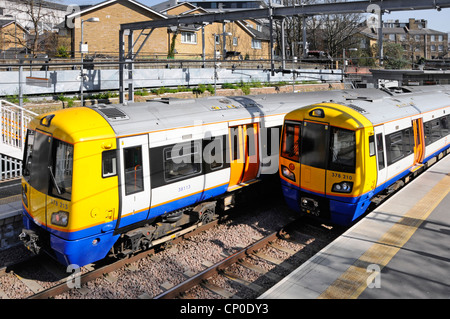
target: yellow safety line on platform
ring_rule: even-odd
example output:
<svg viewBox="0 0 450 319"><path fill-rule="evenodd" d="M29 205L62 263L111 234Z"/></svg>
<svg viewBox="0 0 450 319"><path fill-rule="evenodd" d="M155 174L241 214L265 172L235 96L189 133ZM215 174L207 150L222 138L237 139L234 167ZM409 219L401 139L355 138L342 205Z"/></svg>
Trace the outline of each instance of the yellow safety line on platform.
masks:
<svg viewBox="0 0 450 319"><path fill-rule="evenodd" d="M447 195L450 190L450 176L447 175L437 184L413 207L395 224L382 236L378 242L374 244L356 261L331 285L317 298L322 299L356 299L364 291L374 278L374 273L368 270L368 265L378 265L381 271L407 242L415 232L431 213Z"/></svg>

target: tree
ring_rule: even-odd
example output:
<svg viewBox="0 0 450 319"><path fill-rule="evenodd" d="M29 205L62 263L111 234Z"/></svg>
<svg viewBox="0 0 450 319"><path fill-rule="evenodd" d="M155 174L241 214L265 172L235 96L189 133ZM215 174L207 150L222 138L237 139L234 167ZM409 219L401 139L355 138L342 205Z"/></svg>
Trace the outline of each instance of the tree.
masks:
<svg viewBox="0 0 450 319"><path fill-rule="evenodd" d="M383 53L384 67L387 69L402 69L406 67L410 62L403 59L404 51L402 45L397 43L389 42L383 42ZM371 47L373 52L378 52L378 46L379 45L375 44ZM373 55L376 56L376 53Z"/></svg>
<svg viewBox="0 0 450 319"><path fill-rule="evenodd" d="M355 37L359 30L362 18L362 14L333 14L331 15L323 15L318 17L314 17L314 23L313 25L316 30L310 33L312 35L308 37L309 42L314 43L318 47L315 49L329 52L327 53L333 57L341 56L344 48L347 49L355 46L359 42L358 37ZM343 2L342 0L326 0L325 3L334 3Z"/></svg>
<svg viewBox="0 0 450 319"><path fill-rule="evenodd" d="M358 42L358 38L353 36L358 32L362 18L362 14L338 14L334 15L326 15L310 16L306 17L306 22L308 49L313 50L326 51L331 57L336 57L341 56L344 48L349 48L355 46ZM290 48L291 55L296 56L302 56L303 42L302 28L303 18L297 16L285 17L285 37L286 47ZM336 3L346 1L344 0L324 0L326 1L312 0L301 1L295 0L283 0L283 4L287 6L298 4L330 3ZM281 19L275 23L275 28L277 35L277 47L281 49Z"/></svg>
<svg viewBox="0 0 450 319"><path fill-rule="evenodd" d="M44 41L47 36L51 36L52 32L48 27L59 22L54 10L52 10L49 3L43 0L17 0L15 9L11 11L12 15L16 17L17 20L23 20L27 22L24 26L29 30L30 34L28 38L16 37L16 42L22 46L27 47L30 52L35 55L40 51L40 46Z"/></svg>

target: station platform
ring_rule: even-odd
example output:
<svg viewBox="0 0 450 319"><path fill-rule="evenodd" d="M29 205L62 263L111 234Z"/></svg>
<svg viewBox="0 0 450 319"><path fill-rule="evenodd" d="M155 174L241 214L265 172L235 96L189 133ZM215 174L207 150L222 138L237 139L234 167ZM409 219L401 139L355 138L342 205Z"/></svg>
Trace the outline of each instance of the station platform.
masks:
<svg viewBox="0 0 450 319"><path fill-rule="evenodd" d="M262 299L404 299L415 298L419 299L450 298L450 156L446 156L419 176L349 229L317 254L258 298Z"/></svg>

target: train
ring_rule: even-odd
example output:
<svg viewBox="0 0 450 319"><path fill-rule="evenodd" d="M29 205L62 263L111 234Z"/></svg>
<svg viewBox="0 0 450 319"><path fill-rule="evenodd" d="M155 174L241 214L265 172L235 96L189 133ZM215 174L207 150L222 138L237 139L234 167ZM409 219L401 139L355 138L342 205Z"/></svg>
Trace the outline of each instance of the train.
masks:
<svg viewBox="0 0 450 319"><path fill-rule="evenodd" d="M194 99L181 99L165 98L126 104L102 104L70 108L39 115L29 123L25 142L22 177L23 230L19 237L25 246L35 254L47 253L60 263L74 268L97 262L107 257L123 258L150 247L163 238L213 220L240 200L238 194L244 190L255 189L270 177L279 179L280 141L285 116L293 110L320 102L343 101L369 96L387 100L429 92L431 96L442 96L443 86L431 88L411 88L411 92L396 93L377 89L335 90L316 92L227 97L210 97ZM282 164L287 167L295 166L294 175L299 163L281 156ZM359 182L354 173L346 172L354 176L352 192L344 195L354 195ZM289 181L289 187L295 186Z"/></svg>
<svg viewBox="0 0 450 319"><path fill-rule="evenodd" d="M368 94L349 96L344 100L317 103L291 111L285 117L282 136L279 165L282 191L288 205L297 212L335 224L349 226L363 216L372 203L378 203L380 199L394 192L435 162L450 152L450 95L449 86L439 86L417 87L412 86L392 89L387 96L374 91Z"/></svg>

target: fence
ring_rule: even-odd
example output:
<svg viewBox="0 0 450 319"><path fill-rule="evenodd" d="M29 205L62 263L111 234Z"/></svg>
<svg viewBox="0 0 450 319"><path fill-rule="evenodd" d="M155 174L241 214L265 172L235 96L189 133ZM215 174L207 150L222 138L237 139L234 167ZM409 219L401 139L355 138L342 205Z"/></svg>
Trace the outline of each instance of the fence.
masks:
<svg viewBox="0 0 450 319"><path fill-rule="evenodd" d="M1 122L0 127L1 131L0 144L0 180L12 178L20 176L22 164L22 156L24 147L27 124L37 114L4 100L0 100L0 114Z"/></svg>

